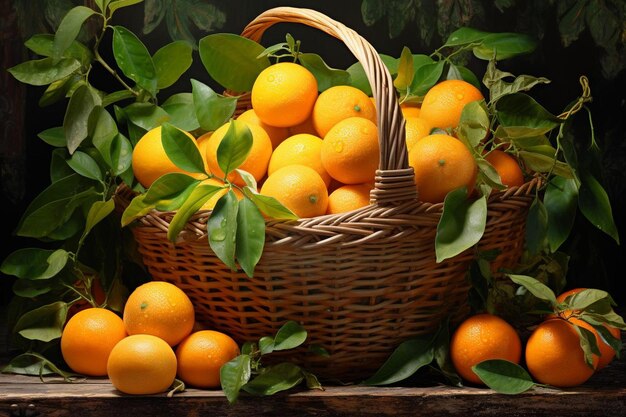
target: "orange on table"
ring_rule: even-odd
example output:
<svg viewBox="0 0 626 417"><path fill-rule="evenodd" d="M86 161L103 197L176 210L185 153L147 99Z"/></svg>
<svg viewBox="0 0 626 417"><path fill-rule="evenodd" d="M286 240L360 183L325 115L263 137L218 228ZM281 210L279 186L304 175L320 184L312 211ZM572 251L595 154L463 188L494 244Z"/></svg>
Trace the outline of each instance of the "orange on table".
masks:
<svg viewBox="0 0 626 417"><path fill-rule="evenodd" d="M372 184L354 184L350 185L344 185L339 187L329 194L328 203L327 214L335 214L342 213L358 209L366 206L370 204L370 191L373 187Z"/></svg>
<svg viewBox="0 0 626 417"><path fill-rule="evenodd" d="M331 177L344 184L360 184L374 181L376 171L379 164L379 147L377 126L370 120L360 117L350 117L339 122L331 128L324 138L321 151L322 164Z"/></svg>
<svg viewBox="0 0 626 417"><path fill-rule="evenodd" d="M502 359L519 364L521 357L521 341L517 332L512 326L500 317L490 314L478 314L465 319L453 333L450 344L450 354L453 365L460 376L467 381L477 384L483 384L479 377L471 370L473 366L485 360Z"/></svg>
<svg viewBox="0 0 626 417"><path fill-rule="evenodd" d="M270 175L279 169L287 165L298 164L308 166L312 168L319 173L327 186L329 185L331 178L322 164L321 159L321 148L323 143L322 139L316 136L308 134L298 134L288 138L281 143L273 152L270 159L267 172Z"/></svg>
<svg viewBox="0 0 626 417"><path fill-rule="evenodd" d="M324 138L330 129L340 121L352 117L362 117L376 123L376 109L369 97L362 91L354 87L346 85L337 85L329 88L320 94L317 99L313 108L312 117L313 124L319 136Z"/></svg>
<svg viewBox="0 0 626 417"><path fill-rule="evenodd" d="M238 345L231 337L221 332L210 330L201 330L191 334L180 343L176 349L177 365L177 376L186 384L200 388L216 388L220 386L220 368L226 363L238 356L240 352Z"/></svg>
<svg viewBox="0 0 626 417"><path fill-rule="evenodd" d="M272 153L272 143L267 133L260 126L252 124L246 124L252 135L253 143L249 153L245 160L238 168L249 173L254 177L256 181L260 181L265 175L267 171L267 167ZM222 178L225 174L219 166L217 159L217 151L230 126L230 121L216 130L211 136L207 145L206 160L212 174ZM244 186L245 182L237 172L231 172L228 177L228 180L240 186Z"/></svg>
<svg viewBox="0 0 626 417"><path fill-rule="evenodd" d="M261 121L253 109L247 110L237 117L237 119L248 123L249 124L255 124L259 126L265 130L271 140L273 149L274 149L284 140L289 136L288 128L284 127L278 127L269 125Z"/></svg>
<svg viewBox="0 0 626 417"><path fill-rule="evenodd" d="M87 308L76 313L67 322L63 330L60 343L62 356L67 364L74 372L91 376L105 376L107 372L107 361L114 346L127 335L122 319L112 311L102 308Z"/></svg>
<svg viewBox="0 0 626 417"><path fill-rule="evenodd" d="M326 185L318 172L308 166L300 165L288 165L277 170L265 180L260 193L264 195L273 197L298 216L304 218L313 217L325 214L328 203L328 193Z"/></svg>
<svg viewBox="0 0 626 417"><path fill-rule="evenodd" d="M500 177L502 184L508 187L519 186L523 185L525 181L523 172L517 160L510 154L495 148L494 150L490 151L485 158L494 168Z"/></svg>
<svg viewBox="0 0 626 417"><path fill-rule="evenodd" d="M188 296L174 284L162 281L151 281L139 286L130 294L124 308L123 319L126 330L129 335L140 334L149 334L159 337L167 342L170 346L174 346L191 333L195 320L194 308Z"/></svg>
<svg viewBox="0 0 626 417"><path fill-rule="evenodd" d="M312 73L302 66L294 63L282 62L267 67L259 74L252 87L251 96L252 107L261 121L272 126L285 127L296 125L305 121L311 114L313 107L318 96L318 84Z"/></svg>
<svg viewBox="0 0 626 417"><path fill-rule="evenodd" d="M432 128L428 122L421 118L413 116L405 116L405 125L406 145L408 150L420 139L424 137L429 135Z"/></svg>
<svg viewBox="0 0 626 417"><path fill-rule="evenodd" d="M437 203L443 202L449 191L465 186L469 193L474 189L477 173L477 164L471 153L464 144L452 136L441 134L434 134L421 138L410 148L408 156L410 166L414 168L418 197L422 202Z"/></svg>
<svg viewBox="0 0 626 417"><path fill-rule="evenodd" d="M177 364L176 356L170 345L160 338L149 334L136 334L127 337L117 343L111 352L107 366L107 375L116 389L127 394L146 395L165 392L172 384L176 376Z"/></svg>
<svg viewBox="0 0 626 417"><path fill-rule="evenodd" d="M614 358L616 354L614 349L604 341L597 330L592 329L592 333L594 333L599 350L601 354L597 366L597 371L607 366ZM576 294L586 289L587 288L574 288L562 293L556 298L558 303L563 303L568 296ZM570 316L575 313L570 310L565 310L558 315L563 318L568 319L575 324L579 324L582 320ZM614 338L621 340L621 332L619 328L605 324L603 324ZM551 319L557 315L550 315Z"/></svg>
<svg viewBox="0 0 626 417"><path fill-rule="evenodd" d="M525 353L526 365L529 371L536 381L558 387L572 387L582 384L592 376L600 359L594 354L592 368L587 365L584 358L584 353L580 345L579 336L572 323L559 317L543 321L533 332L527 341ZM590 330L593 328L586 323L576 323Z"/></svg>
<svg viewBox="0 0 626 417"><path fill-rule="evenodd" d="M169 173L184 173L193 176L198 176L198 174L193 174L185 171L176 166L168 157L161 142L161 127L159 126L150 130L142 136L133 149L132 158L132 168L135 177L143 187L148 188L157 179L163 175ZM189 137L196 143L195 139L189 132L183 132Z"/></svg>
<svg viewBox="0 0 626 417"><path fill-rule="evenodd" d="M484 98L481 92L474 85L462 80L445 80L432 87L426 94L422 103L420 113L420 117L426 120L435 128L445 129L450 128L456 128L459 123L462 111L465 105L473 101L481 100Z"/></svg>

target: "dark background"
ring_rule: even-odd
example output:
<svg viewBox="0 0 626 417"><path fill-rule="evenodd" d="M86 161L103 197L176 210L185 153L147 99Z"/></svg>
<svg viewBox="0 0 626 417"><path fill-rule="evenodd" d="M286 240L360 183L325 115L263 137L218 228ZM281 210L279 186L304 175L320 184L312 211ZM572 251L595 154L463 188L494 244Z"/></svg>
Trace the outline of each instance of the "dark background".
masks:
<svg viewBox="0 0 626 417"><path fill-rule="evenodd" d="M553 83L532 89L532 95L550 111L557 114L580 94L579 77L584 74L589 78L593 99L591 106L597 139L603 151L604 184L612 203L614 217L623 239L625 227L626 141L624 123L626 112L626 71L622 69L608 78L603 72L600 63L604 50L597 46L588 29L582 31L578 39L567 47L563 45L554 8L546 10L542 20L523 22L524 17L511 8L501 12L489 1L483 1L484 13L469 23L475 28L495 32L511 31L520 27L540 26L540 45L533 54L498 63L500 68L514 73L548 77ZM25 26L15 6L24 2L0 0L2 59L0 78L0 125L2 137L0 145L0 182L2 217L0 224L0 259L20 247L40 245L36 242L14 236L13 232L18 220L30 201L49 184L50 147L36 137L38 132L62 124L66 102L42 109L36 104L44 89L19 84L4 70L25 60L35 58L22 46L23 41L39 29L45 29L45 24ZM416 22L410 22L398 36L390 39L388 19L381 19L371 26L365 25L361 12L361 1L234 1L210 1L225 14L223 26L213 31L238 33L257 15L270 7L285 5L314 8L354 29L370 42L381 53L398 57L404 45L414 53L430 53L445 41L435 32L428 43L421 40ZM579 213L572 237L562 248L571 256L567 287L583 286L608 290L619 303L626 303L626 290L622 265L626 256L626 250L589 224ZM346 68L356 61L340 42L316 30L299 25L284 24L272 27L263 38L264 46L282 42L287 31L302 41L302 51L320 53L331 67ZM140 4L118 12L114 22L128 27L141 37L151 53L172 40L164 22L149 34L142 34L144 10ZM194 64L182 81L164 93L164 98L179 91L191 91L190 77L212 85L198 57L194 52ZM0 326L5 327L6 305L11 298L12 277L0 276ZM112 80L96 69L92 80L105 91ZM486 66L484 61L470 59L468 66L481 77ZM207 33L193 27L193 34L197 40ZM106 38L101 49L104 56L110 56L107 42ZM31 3L46 4L40 0Z"/></svg>

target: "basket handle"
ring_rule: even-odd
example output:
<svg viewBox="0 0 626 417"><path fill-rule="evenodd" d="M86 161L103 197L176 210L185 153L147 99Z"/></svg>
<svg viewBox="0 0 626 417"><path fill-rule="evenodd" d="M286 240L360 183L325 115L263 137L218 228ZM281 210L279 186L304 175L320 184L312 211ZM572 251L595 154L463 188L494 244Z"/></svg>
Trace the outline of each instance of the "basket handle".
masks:
<svg viewBox="0 0 626 417"><path fill-rule="evenodd" d="M244 28L241 36L259 42L265 30L277 23L300 23L320 30L342 41L362 65L369 82L376 102L379 141L380 149L379 168L376 172L374 189L369 193L372 203L383 205L417 199L413 168L409 166L405 138L405 121L397 101L395 89L390 73L371 44L353 30L321 13L310 9L287 7L277 7L266 11L259 15Z"/></svg>

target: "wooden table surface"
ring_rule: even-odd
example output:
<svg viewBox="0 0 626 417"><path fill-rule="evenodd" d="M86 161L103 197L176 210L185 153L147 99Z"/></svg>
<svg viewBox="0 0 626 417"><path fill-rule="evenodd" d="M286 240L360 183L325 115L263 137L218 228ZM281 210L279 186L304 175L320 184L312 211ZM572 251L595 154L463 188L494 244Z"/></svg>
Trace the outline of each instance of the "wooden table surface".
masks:
<svg viewBox="0 0 626 417"><path fill-rule="evenodd" d="M513 396L496 394L489 389L469 388L455 388L447 386L417 387L393 387L327 386L324 391L291 391L268 397L255 397L243 395L235 405L229 405L221 391L189 389L170 398L165 395L141 396L125 395L115 390L108 380L93 378L75 383L65 383L60 380L48 379L43 383L36 377L0 374L0 416L56 417L67 416L139 416L327 416L477 416L570 416L592 417L626 416L626 359L622 358L598 373L582 386L565 390L536 388L523 394Z"/></svg>

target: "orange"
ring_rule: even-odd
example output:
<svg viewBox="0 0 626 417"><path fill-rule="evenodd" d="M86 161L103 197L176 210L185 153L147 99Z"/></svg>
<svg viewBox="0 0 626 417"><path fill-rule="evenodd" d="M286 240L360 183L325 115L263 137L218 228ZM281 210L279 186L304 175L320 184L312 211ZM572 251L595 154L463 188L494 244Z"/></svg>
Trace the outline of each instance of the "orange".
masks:
<svg viewBox="0 0 626 417"><path fill-rule="evenodd" d="M418 196L421 201L432 203L442 203L449 191L465 186L469 192L473 191L477 175L477 165L471 153L462 142L451 136L440 134L435 134L421 138L410 148L408 156L410 166L414 167L416 184L418 191Z"/></svg>
<svg viewBox="0 0 626 417"><path fill-rule="evenodd" d="M344 184L360 184L374 181L375 172L379 164L379 147L377 126L371 121L361 117L350 117L339 122L331 128L324 138L321 151L322 164L331 177Z"/></svg>
<svg viewBox="0 0 626 417"><path fill-rule="evenodd" d="M120 391L129 394L137 394L144 395L161 393L167 390L172 384L176 376L177 362L175 354L171 347L164 341L156 336L145 334L138 334L129 336L117 343L111 352L107 366L108 376L115 388Z"/></svg>
<svg viewBox="0 0 626 417"><path fill-rule="evenodd" d="M169 345L174 346L191 333L195 321L194 316L194 308L189 298L183 291L173 284L161 281L151 281L136 288L130 295L126 303L123 314L124 324L129 335L138 334L150 334L161 338L166 341Z"/></svg>
<svg viewBox="0 0 626 417"><path fill-rule="evenodd" d="M515 158L509 154L498 149L494 149L488 153L488 154L485 158L494 168L500 177L502 184L508 186L506 187L520 186L524 184L524 175L520 166Z"/></svg>
<svg viewBox="0 0 626 417"><path fill-rule="evenodd" d="M453 364L458 374L467 381L477 384L483 384L477 375L470 369L475 365L486 360L501 359L516 363L519 363L521 356L521 341L517 332L512 326L500 317L489 314L477 314L466 319L453 333L450 344L450 353Z"/></svg>
<svg viewBox="0 0 626 417"><path fill-rule="evenodd" d="M252 107L261 121L272 126L285 127L296 125L305 121L310 115L318 95L318 89L317 82L312 73L302 66L294 63L282 62L267 67L259 74L252 87L251 96Z"/></svg>
<svg viewBox="0 0 626 417"><path fill-rule="evenodd" d="M459 123L462 111L465 105L473 101L481 100L484 98L481 92L471 84L462 80L445 80L432 87L426 94L421 106L420 117L428 121L434 127L442 129L452 128L456 128Z"/></svg>
<svg viewBox="0 0 626 417"><path fill-rule="evenodd" d="M275 149L282 141L286 139L289 135L288 129L284 127L278 127L269 125L261 121L258 117L253 109L249 109L242 113L237 119L245 122L249 124L254 124L259 126L265 130L271 140L273 149Z"/></svg>
<svg viewBox="0 0 626 417"><path fill-rule="evenodd" d="M400 105L400 107L401 111L405 119L409 118L410 117L419 117L421 112L421 108L419 106L412 104L404 103Z"/></svg>
<svg viewBox="0 0 626 417"><path fill-rule="evenodd" d="M327 213L330 214L334 214L346 212L358 209L366 206L370 204L370 191L372 188L371 184L355 184L351 185L344 185L337 188L329 195Z"/></svg>
<svg viewBox="0 0 626 417"><path fill-rule="evenodd" d="M599 333L594 329L590 329L594 333L598 347L601 353L598 364L597 369L601 369L607 366L614 358L616 354L615 350L603 340ZM576 294L585 289L586 288L574 288L560 294L557 298L557 303L563 303L568 296ZM567 319L575 324L578 324L583 320L569 316L577 313L570 310L564 310L559 315L563 318ZM606 327L614 338L621 339L621 333L620 329L606 324L602 324ZM550 317L557 317L554 315L550 315Z"/></svg>
<svg viewBox="0 0 626 417"><path fill-rule="evenodd" d="M312 117L308 117L304 122L293 126L288 127L289 137L297 134L305 133L310 134L317 136L318 134L313 124Z"/></svg>
<svg viewBox="0 0 626 417"><path fill-rule="evenodd" d="M309 166L319 173L327 186L330 182L330 176L325 169L321 161L321 148L323 143L322 139L316 136L308 134L298 134L288 138L279 145L274 151L270 159L268 170L268 175L285 166L295 164L299 164Z"/></svg>
<svg viewBox="0 0 626 417"><path fill-rule="evenodd" d="M209 330L201 330L190 335L180 343L176 350L176 354L178 366L177 371L178 378L187 384L201 388L216 388L220 386L220 368L226 363L238 356L240 352L238 345L231 337L221 332Z"/></svg>
<svg viewBox="0 0 626 417"><path fill-rule="evenodd" d="M579 337L572 323L560 318L554 318L542 322L533 332L527 342L525 354L527 368L536 381L558 387L570 387L580 385L592 376L598 362L598 356L593 356L593 369L585 363L583 350L580 346Z"/></svg>
<svg viewBox="0 0 626 417"><path fill-rule="evenodd" d="M69 319L63 330L61 338L61 353L66 363L74 372L91 376L105 376L107 372L107 361L113 347L127 335L121 318L110 310L99 308L88 308L78 312Z"/></svg>
<svg viewBox="0 0 626 417"><path fill-rule="evenodd" d="M344 85L330 87L320 94L315 103L312 114L312 118L313 124L320 137L324 137L332 127L340 121L352 117L362 117L376 123L376 109L369 97L363 92L355 87Z"/></svg>
<svg viewBox="0 0 626 417"><path fill-rule="evenodd" d="M267 171L267 167L272 153L272 143L267 133L260 126L252 124L246 124L252 135L253 143L249 153L245 160L238 168L249 173L254 177L256 181L260 181L265 175ZM219 166L217 159L217 151L220 144L227 132L230 126L230 121L216 130L211 136L207 145L206 159L211 172L218 177L224 177L224 173ZM239 174L235 172L231 172L228 177L228 180L240 186L246 185Z"/></svg>
<svg viewBox="0 0 626 417"><path fill-rule="evenodd" d="M420 139L430 134L431 128L430 124L423 119L418 117L412 116L405 116L406 124L405 123L406 145L408 150Z"/></svg>
<svg viewBox="0 0 626 417"><path fill-rule="evenodd" d="M328 203L328 192L325 184L318 172L308 166L300 165L289 165L279 169L269 176L264 183L261 189L261 194L275 198L299 217L313 217L325 214Z"/></svg>
<svg viewBox="0 0 626 417"><path fill-rule="evenodd" d="M228 188L223 188L225 189L219 191L215 194L208 200L204 204L201 208L201 210L212 210L215 206L218 200L224 195L228 192ZM225 183L219 180L214 178L209 178L202 183L222 187ZM238 200L244 198L243 194L240 190L236 188L232 188Z"/></svg>
<svg viewBox="0 0 626 417"><path fill-rule="evenodd" d="M133 150L132 157L132 167L135 177L143 187L148 188L157 179L163 175L169 173L183 173L194 176L199 174L192 174L177 167L168 157L163 147L161 140L161 127L159 126L150 130L138 141ZM194 137L186 131L185 134L196 142Z"/></svg>

